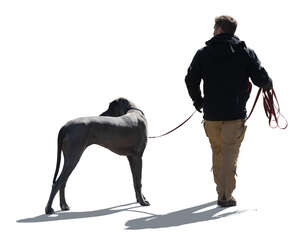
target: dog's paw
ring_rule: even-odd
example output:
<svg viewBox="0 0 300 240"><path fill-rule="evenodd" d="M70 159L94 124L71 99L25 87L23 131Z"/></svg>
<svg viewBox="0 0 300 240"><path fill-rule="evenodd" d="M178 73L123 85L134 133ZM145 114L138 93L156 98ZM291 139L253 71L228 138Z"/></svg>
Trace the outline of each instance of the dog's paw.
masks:
<svg viewBox="0 0 300 240"><path fill-rule="evenodd" d="M143 206L150 206L150 203L146 200L142 200L144 201L139 201L140 205Z"/></svg>
<svg viewBox="0 0 300 240"><path fill-rule="evenodd" d="M54 214L55 213L53 209L54 208L48 207L46 207L45 212L45 214L49 214L47 215Z"/></svg>
<svg viewBox="0 0 300 240"><path fill-rule="evenodd" d="M150 204L145 198L144 196L137 198L137 202L142 206L149 206Z"/></svg>
<svg viewBox="0 0 300 240"><path fill-rule="evenodd" d="M70 209L70 207L66 204L61 204L60 206L62 211L69 211Z"/></svg>

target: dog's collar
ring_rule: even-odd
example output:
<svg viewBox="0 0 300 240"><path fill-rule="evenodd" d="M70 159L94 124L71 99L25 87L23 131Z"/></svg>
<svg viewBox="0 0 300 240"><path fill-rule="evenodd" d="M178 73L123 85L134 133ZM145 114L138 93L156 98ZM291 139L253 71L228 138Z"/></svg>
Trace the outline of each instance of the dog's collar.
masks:
<svg viewBox="0 0 300 240"><path fill-rule="evenodd" d="M132 110L137 110L141 112L142 114L143 115L144 115L143 111L137 108L133 107L132 107L127 111Z"/></svg>

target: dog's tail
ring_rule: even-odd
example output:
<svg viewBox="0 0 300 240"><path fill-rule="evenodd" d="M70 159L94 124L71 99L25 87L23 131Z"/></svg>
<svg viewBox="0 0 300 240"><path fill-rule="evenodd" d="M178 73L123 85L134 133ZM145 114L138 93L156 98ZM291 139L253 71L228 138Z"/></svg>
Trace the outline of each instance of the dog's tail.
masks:
<svg viewBox="0 0 300 240"><path fill-rule="evenodd" d="M53 180L53 185L56 181L56 178L58 174L60 167L61 157L62 145L63 139L65 135L65 129L66 128L62 127L59 132L58 136L58 140L57 157L57 161L56 168Z"/></svg>

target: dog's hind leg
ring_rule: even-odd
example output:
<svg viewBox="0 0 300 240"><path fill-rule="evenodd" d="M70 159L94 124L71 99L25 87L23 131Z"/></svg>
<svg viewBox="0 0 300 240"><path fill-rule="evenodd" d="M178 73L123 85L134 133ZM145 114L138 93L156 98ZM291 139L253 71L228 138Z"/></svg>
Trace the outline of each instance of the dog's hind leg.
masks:
<svg viewBox="0 0 300 240"><path fill-rule="evenodd" d="M128 156L128 158L132 174L134 186L135 191L136 195L137 202L141 204L143 206L149 206L150 204L145 198L142 193L141 189L142 189L141 179L142 175L142 157L138 156Z"/></svg>
<svg viewBox="0 0 300 240"><path fill-rule="evenodd" d="M59 177L55 183L53 183L52 188L50 195L45 211L46 214L53 214L54 212L54 211L51 206L52 206L53 201L55 196L58 191L62 186L70 173L70 171L67 166L66 168L65 165Z"/></svg>
<svg viewBox="0 0 300 240"><path fill-rule="evenodd" d="M84 151L84 148L81 143L76 146L76 151L73 150L71 154L65 153L64 154L65 159L68 159L68 163L66 167L68 168L68 172L67 170L64 180L63 178L63 182L59 189L60 200L60 204L61 210L66 211L67 211L70 209L65 199L65 188L68 180L71 174L77 165ZM71 152L70 150L69 148L69 152Z"/></svg>
<svg viewBox="0 0 300 240"><path fill-rule="evenodd" d="M66 183L63 185L62 186L59 191L61 192L59 192L60 196L60 204L61 210L66 211L68 211L70 209L67 203L66 204L65 195L65 191Z"/></svg>
<svg viewBox="0 0 300 240"><path fill-rule="evenodd" d="M59 177L56 182L52 185L52 188L48 203L47 202L46 211L45 209L46 214L50 214L54 213L53 209L51 207L55 196L60 189L60 205L63 211L64 210L69 210L69 208L65 200L65 194L64 190L65 190L66 183L70 175L76 166L81 156L82 152L79 153L72 156L65 156L65 162L61 173Z"/></svg>

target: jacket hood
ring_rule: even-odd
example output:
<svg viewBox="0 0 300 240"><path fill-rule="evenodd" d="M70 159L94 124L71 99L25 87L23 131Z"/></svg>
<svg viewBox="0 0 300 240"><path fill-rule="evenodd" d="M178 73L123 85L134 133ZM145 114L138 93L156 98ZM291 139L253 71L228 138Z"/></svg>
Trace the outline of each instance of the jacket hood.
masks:
<svg viewBox="0 0 300 240"><path fill-rule="evenodd" d="M210 39L211 40L206 41L206 45L208 46L211 45L227 43L234 45L235 44L239 44L241 42L238 37L232 34L226 33L223 33L219 34Z"/></svg>
<svg viewBox="0 0 300 240"><path fill-rule="evenodd" d="M242 41L236 36L232 34L226 33L223 33L219 34L210 39L211 40L206 41L206 45L209 47L216 47L217 51L216 52L215 50L213 55L218 56L226 56L234 54L237 48L237 45L241 46L245 46L245 43Z"/></svg>

